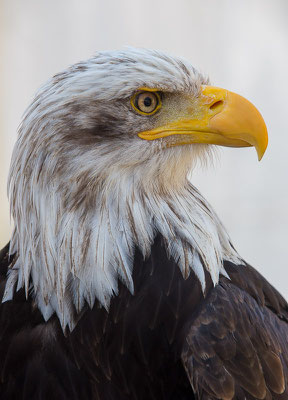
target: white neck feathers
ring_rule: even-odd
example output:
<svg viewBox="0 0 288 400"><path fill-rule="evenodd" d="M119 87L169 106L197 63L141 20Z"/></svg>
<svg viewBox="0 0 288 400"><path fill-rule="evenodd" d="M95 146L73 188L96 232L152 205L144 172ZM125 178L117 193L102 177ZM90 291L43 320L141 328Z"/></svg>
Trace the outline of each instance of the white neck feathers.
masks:
<svg viewBox="0 0 288 400"><path fill-rule="evenodd" d="M145 258L149 255L152 243L158 232L162 235L167 247L167 254L176 261L185 279L193 271L198 278L204 292L205 286L204 268L208 271L214 284L218 283L219 273L225 274L223 267L223 258L238 263L242 261L231 245L227 233L211 208L195 188L188 183L177 193L147 193L132 182L114 182L113 187L96 195L94 204L88 209L85 203L70 211L65 210L58 192L41 193L40 210L30 210L30 224L24 226L20 223L16 228L11 243L10 253L17 253L17 260L10 271L3 301L11 299L16 285L18 289L25 287L27 293L32 284L37 304L46 320L56 311L63 328L67 325L72 329L77 321L77 315L87 302L91 308L97 299L108 310L111 297L117 294L119 278L133 294L132 270L135 248L139 248Z"/></svg>

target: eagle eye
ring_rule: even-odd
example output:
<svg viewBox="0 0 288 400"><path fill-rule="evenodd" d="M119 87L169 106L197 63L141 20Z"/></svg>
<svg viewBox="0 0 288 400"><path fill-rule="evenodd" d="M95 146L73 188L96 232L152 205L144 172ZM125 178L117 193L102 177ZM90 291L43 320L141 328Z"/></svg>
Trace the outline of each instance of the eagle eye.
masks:
<svg viewBox="0 0 288 400"><path fill-rule="evenodd" d="M161 106L161 100L160 96L158 92L142 91L135 93L131 100L131 103L134 109L139 113L145 115L151 115L155 113Z"/></svg>

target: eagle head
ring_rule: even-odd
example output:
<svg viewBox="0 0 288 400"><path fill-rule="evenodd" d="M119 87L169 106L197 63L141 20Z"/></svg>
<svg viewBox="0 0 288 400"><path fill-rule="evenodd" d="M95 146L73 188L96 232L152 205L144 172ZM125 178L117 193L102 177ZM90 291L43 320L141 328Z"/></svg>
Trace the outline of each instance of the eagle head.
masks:
<svg viewBox="0 0 288 400"><path fill-rule="evenodd" d="M209 272L214 283L218 281L219 273L225 273L222 267L223 259L240 260L224 228L209 205L187 179L187 174L198 160L209 159L213 145L238 147L255 146L260 160L267 146L267 130L261 115L252 104L240 96L223 89L210 86L208 80L186 61L153 50L129 49L124 51L102 52L85 62L78 63L51 78L39 91L24 116L12 157L9 181L9 195L15 227L9 251L16 255L16 261L11 265L4 300L12 299L15 287L33 291L37 304L46 320L56 311L63 327L74 327L80 312L87 303L91 308L96 300L108 309L111 297L117 293L120 278L133 293L133 258L136 247L147 257L155 236L161 233L166 244L168 255L174 258L186 278L192 269L205 291L205 270Z"/></svg>

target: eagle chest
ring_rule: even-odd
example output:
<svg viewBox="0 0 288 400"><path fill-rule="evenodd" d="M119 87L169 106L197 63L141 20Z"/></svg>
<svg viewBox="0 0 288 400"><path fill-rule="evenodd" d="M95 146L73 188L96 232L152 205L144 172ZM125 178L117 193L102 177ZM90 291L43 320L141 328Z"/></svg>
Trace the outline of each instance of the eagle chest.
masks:
<svg viewBox="0 0 288 400"><path fill-rule="evenodd" d="M95 389L102 400L109 394L118 398L131 398L133 392L136 399L151 397L172 398L181 398L183 391L192 394L189 382L184 373L180 358L185 330L185 325L193 316L193 311L203 296L198 281L192 272L189 277L185 280L176 264L167 258L166 252L161 243L156 240L149 258L145 262L140 254L136 254L133 273L134 287L135 288L133 296L124 285L120 283L118 295L113 298L108 312L103 308L96 306L90 311L86 312L69 338L69 350L78 349L72 353L78 354L76 361L81 369L85 371L95 383Z"/></svg>

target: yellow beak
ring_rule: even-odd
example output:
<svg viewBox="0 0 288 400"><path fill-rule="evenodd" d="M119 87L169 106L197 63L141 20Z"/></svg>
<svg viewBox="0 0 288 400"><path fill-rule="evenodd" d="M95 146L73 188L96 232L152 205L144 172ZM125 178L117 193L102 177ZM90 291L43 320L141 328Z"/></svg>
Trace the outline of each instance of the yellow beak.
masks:
<svg viewBox="0 0 288 400"><path fill-rule="evenodd" d="M142 139L153 140L170 136L175 135L168 145L173 146L194 143L202 143L233 147L243 147L254 146L257 151L259 162L264 155L268 142L268 137L266 125L261 115L254 105L240 95L228 91L220 88L209 86L202 86L201 94L195 101L188 113L187 117L182 118L152 130L141 132L137 135Z"/></svg>

